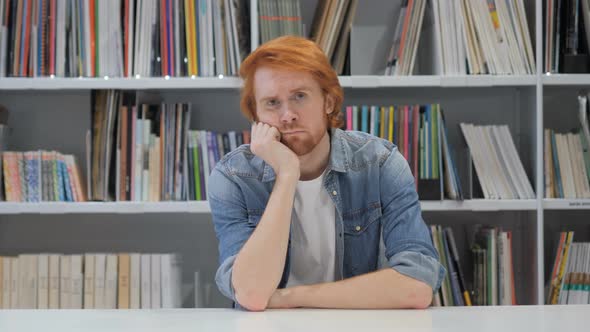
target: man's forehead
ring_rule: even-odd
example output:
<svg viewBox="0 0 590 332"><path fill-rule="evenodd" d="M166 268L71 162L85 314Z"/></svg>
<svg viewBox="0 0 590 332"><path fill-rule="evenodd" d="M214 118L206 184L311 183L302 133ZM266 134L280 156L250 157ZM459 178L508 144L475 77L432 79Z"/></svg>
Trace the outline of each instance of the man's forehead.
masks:
<svg viewBox="0 0 590 332"><path fill-rule="evenodd" d="M310 74L306 72L284 70L265 67L257 70L255 74L255 90L265 95L272 94L292 92L292 91L304 89L312 90L318 85Z"/></svg>

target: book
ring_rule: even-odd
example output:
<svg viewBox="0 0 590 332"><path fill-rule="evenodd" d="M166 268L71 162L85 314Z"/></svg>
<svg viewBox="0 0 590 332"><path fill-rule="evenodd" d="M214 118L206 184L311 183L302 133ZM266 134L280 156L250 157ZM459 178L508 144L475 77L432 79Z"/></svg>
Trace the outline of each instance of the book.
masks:
<svg viewBox="0 0 590 332"><path fill-rule="evenodd" d="M104 288L104 309L117 309L117 292L118 288L117 285L118 277L117 279L118 265L118 254L106 254L106 262Z"/></svg>
<svg viewBox="0 0 590 332"><path fill-rule="evenodd" d="M105 289L106 291L106 278L107 258L107 254L101 253L97 253L94 258L95 262L94 273L94 309L107 309Z"/></svg>
<svg viewBox="0 0 590 332"><path fill-rule="evenodd" d="M0 77L15 76L38 77L105 77L196 76L236 76L241 62L250 51L250 38L249 29L250 15L249 4L234 0L209 1L195 0L170 0L145 3L133 0L96 1L86 2L46 0L40 1L27 0L22 2L2 2L0 14ZM276 17L280 17L281 25L287 27L285 33L303 35L299 2L295 7L279 6L281 12L267 18L274 24L278 24Z"/></svg>
<svg viewBox="0 0 590 332"><path fill-rule="evenodd" d="M71 280L70 297L70 309L83 309L84 284L83 261L83 256L81 255L75 254L70 256L70 276Z"/></svg>
<svg viewBox="0 0 590 332"><path fill-rule="evenodd" d="M141 254L140 259L140 276L141 284L140 289L141 309L151 309L152 302L151 299L151 289L152 285L151 278L151 254Z"/></svg>
<svg viewBox="0 0 590 332"><path fill-rule="evenodd" d="M581 93L578 97L578 119L580 124L578 128L566 133L560 133L547 127L544 132L544 141L545 145L544 154L545 174L544 172L545 184L545 198L590 198L590 152L588 142L590 135L590 131L588 125L588 106L587 95Z"/></svg>
<svg viewBox="0 0 590 332"><path fill-rule="evenodd" d="M129 288L130 288L129 293L129 309L140 309L141 307L140 297L141 291L140 292L141 284L141 255L138 253L132 253L128 255L130 255Z"/></svg>
<svg viewBox="0 0 590 332"><path fill-rule="evenodd" d="M406 159L415 178L416 186L421 200L440 200L444 198L459 200L463 198L462 191L451 147L448 141L443 116L443 112L439 104L431 104L429 105L407 105L387 106L365 105L359 106L355 105L347 106L343 109L345 121L342 127L343 130L358 130L391 141Z"/></svg>
<svg viewBox="0 0 590 332"><path fill-rule="evenodd" d="M191 108L190 104L146 104L142 103L132 106L134 95L110 90L94 96L93 127L90 148L91 194L92 200L105 201L166 201L205 200L208 178L210 173L223 156L236 149L244 142L249 142L249 131L233 131L222 133L194 130L190 128L190 121ZM74 168L73 175L68 170L67 179L75 184L71 189L73 196L78 196L85 189L80 187L80 182ZM108 123L112 120L112 129ZM65 158L66 164L71 159Z"/></svg>
<svg viewBox="0 0 590 332"><path fill-rule="evenodd" d="M15 256L0 256L0 308L9 309L140 309L141 268L148 270L147 279L142 280L148 282L148 296L143 298L150 301L148 308L152 307L151 299L157 301L161 293L161 306L154 302L154 307L177 308L182 307L181 292L182 259L177 253L154 253L154 254L122 253L97 254L93 253L82 253L66 255L51 253L34 253ZM142 268L141 255L148 259ZM156 261L161 259L163 263L161 270ZM162 277L154 275L153 281L151 275L157 271ZM152 271L152 259L154 270Z"/></svg>
<svg viewBox="0 0 590 332"><path fill-rule="evenodd" d="M118 294L117 301L117 309L130 309L129 302L130 290L129 292L130 279L129 281L131 264L129 254L119 254L119 258L118 283L117 282L118 287L117 294Z"/></svg>
<svg viewBox="0 0 590 332"><path fill-rule="evenodd" d="M95 286L95 254L85 254L83 266L84 266L84 282L83 289L84 287L83 304L84 309L93 309L95 301L94 302Z"/></svg>
<svg viewBox="0 0 590 332"><path fill-rule="evenodd" d="M508 126L504 125L497 125L483 126L464 123L460 123L460 127L469 148L469 151L473 159L477 175L482 187L484 198L489 199L533 199L535 196L532 186L521 161L515 146Z"/></svg>

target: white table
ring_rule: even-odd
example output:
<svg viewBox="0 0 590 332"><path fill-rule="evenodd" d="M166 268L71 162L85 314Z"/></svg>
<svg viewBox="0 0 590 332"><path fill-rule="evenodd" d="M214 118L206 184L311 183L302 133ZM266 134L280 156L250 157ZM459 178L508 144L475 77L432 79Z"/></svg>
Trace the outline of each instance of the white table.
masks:
<svg viewBox="0 0 590 332"><path fill-rule="evenodd" d="M160 331L178 332L229 331L265 332L270 331L322 331L353 332L376 331L420 331L511 332L546 331L555 332L588 331L590 316L590 305L584 306L540 306L431 308L427 310L398 310L384 311L362 310L282 310L253 313L228 309L182 309L158 310L0 310L0 331L5 332L30 331L35 332L48 332L139 331L143 332Z"/></svg>

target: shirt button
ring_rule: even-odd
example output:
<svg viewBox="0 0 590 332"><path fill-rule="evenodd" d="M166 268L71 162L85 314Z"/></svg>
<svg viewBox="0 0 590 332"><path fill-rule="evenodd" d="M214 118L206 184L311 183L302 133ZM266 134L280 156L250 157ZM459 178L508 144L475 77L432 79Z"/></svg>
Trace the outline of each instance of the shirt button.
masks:
<svg viewBox="0 0 590 332"><path fill-rule="evenodd" d="M334 190L332 193L334 197L335 196L337 195L337 191Z"/></svg>
<svg viewBox="0 0 590 332"><path fill-rule="evenodd" d="M361 227L359 226L357 226L355 227L356 231L360 231L361 229Z"/></svg>

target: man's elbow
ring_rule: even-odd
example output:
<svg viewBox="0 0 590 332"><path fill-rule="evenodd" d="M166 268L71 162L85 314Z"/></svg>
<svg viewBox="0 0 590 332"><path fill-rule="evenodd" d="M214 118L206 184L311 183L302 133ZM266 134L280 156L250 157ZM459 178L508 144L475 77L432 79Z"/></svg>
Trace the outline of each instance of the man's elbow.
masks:
<svg viewBox="0 0 590 332"><path fill-rule="evenodd" d="M414 309L427 309L430 305L432 302L432 294L427 295L421 296L414 301L411 306Z"/></svg>
<svg viewBox="0 0 590 332"><path fill-rule="evenodd" d="M428 285L419 281L409 296L408 295L406 306L411 309L425 309L429 307L432 302L433 294L432 288Z"/></svg>
<svg viewBox="0 0 590 332"><path fill-rule="evenodd" d="M235 296L237 301L240 306L249 311L253 311L257 312L266 310L268 304L269 298L259 292L253 291L246 291L242 292L236 291Z"/></svg>

